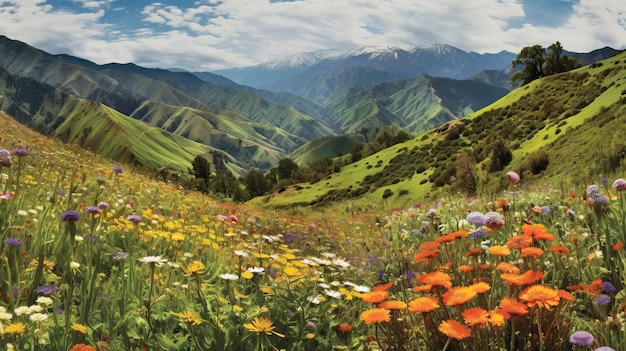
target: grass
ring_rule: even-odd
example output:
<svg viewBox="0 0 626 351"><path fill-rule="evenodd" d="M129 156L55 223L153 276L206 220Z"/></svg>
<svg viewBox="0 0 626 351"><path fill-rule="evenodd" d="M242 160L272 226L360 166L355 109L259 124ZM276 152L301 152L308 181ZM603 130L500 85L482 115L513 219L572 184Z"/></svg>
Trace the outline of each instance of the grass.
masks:
<svg viewBox="0 0 626 351"><path fill-rule="evenodd" d="M538 185L525 181L513 184L496 200L454 195L426 198L412 189L427 173L376 191L409 189L406 206L391 208L392 202L358 199L312 208L295 207L276 209L220 202L171 183L160 182L128 165L112 163L88 151L44 137L2 115L0 150L3 162L0 207L0 348L19 350L335 350L575 350L608 346L617 350L626 348L623 322L626 225L626 184L568 174L560 183ZM375 156L353 165L355 174L366 175ZM328 179L338 185L350 178Z"/></svg>

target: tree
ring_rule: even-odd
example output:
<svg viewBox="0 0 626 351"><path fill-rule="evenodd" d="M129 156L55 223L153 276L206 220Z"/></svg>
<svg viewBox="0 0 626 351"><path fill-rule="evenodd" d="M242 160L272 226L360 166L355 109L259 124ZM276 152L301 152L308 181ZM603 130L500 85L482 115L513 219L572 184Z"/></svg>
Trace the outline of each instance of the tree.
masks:
<svg viewBox="0 0 626 351"><path fill-rule="evenodd" d="M455 168L456 172L455 176L458 187L462 190L465 191L470 195L475 195L478 188L478 178L476 170L476 161L471 155L467 153L463 153L456 159L455 164Z"/></svg>
<svg viewBox="0 0 626 351"><path fill-rule="evenodd" d="M558 41L549 46L547 50L540 45L536 45L523 48L512 63L513 70L518 66L524 66L524 69L516 72L511 76L511 84L515 86L518 84L525 85L536 79L546 76L571 70L575 68L580 67L580 63L575 59L564 55L562 44Z"/></svg>
<svg viewBox="0 0 626 351"><path fill-rule="evenodd" d="M514 73L511 77L511 84L516 85L521 82L521 85L525 85L534 80L543 77L544 75L543 69L545 61L546 51L541 45L533 45L535 46L524 47L513 61L512 66L513 69L520 65L524 66L523 70Z"/></svg>
<svg viewBox="0 0 626 351"><path fill-rule="evenodd" d="M277 175L279 180L284 179L288 179L293 178L294 174L298 170L299 166L289 158L285 158L280 160L277 169Z"/></svg>
<svg viewBox="0 0 626 351"><path fill-rule="evenodd" d="M259 196L263 195L268 191L269 185L265 177L260 171L252 170L244 177L243 182L245 185L248 192L251 196Z"/></svg>
<svg viewBox="0 0 626 351"><path fill-rule="evenodd" d="M197 155L192 162L193 170L193 174L197 180L200 180L199 187L199 191L206 193L209 191L210 179L211 175L210 164L208 160L202 155Z"/></svg>

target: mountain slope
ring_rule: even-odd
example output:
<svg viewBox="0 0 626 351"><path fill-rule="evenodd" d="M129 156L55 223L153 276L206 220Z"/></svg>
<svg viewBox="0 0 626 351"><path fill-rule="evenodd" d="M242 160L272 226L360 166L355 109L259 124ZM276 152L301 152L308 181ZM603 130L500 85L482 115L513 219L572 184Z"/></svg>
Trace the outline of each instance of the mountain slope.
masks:
<svg viewBox="0 0 626 351"><path fill-rule="evenodd" d="M494 194L500 193L507 185L503 172L515 169L522 177L522 184L527 178L557 179L565 174L569 177L580 178L601 174L606 175L625 171L624 162L626 155L626 52L614 57L568 72L539 79L513 91L494 103L464 118L426 132L407 142L391 147L345 167L322 182L299 186L297 191L285 192L284 196L276 196L266 203L271 206L286 206L292 204L314 204L354 197L367 197L373 201L384 199L399 204L410 204L416 200L431 196L442 188L451 187L457 191L463 185L458 178L456 161L462 156L469 160L478 180L478 191ZM512 160L500 164L500 150L511 150Z"/></svg>

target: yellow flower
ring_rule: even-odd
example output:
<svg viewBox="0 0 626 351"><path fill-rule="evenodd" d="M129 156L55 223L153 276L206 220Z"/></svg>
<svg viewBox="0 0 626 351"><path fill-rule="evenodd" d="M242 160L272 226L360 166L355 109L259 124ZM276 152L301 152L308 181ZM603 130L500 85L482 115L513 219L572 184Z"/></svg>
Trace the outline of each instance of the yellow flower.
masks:
<svg viewBox="0 0 626 351"><path fill-rule="evenodd" d="M10 324L4 327L4 333L9 334L20 334L24 332L25 332L26 328L24 324L22 322Z"/></svg>
<svg viewBox="0 0 626 351"><path fill-rule="evenodd" d="M313 339L315 336L315 334L313 333L307 333L305 336L306 339Z"/></svg>
<svg viewBox="0 0 626 351"><path fill-rule="evenodd" d="M192 261L194 262L190 262L187 266L187 270L189 274L191 274L198 273L202 271L206 268L204 264L202 262L198 261Z"/></svg>
<svg viewBox="0 0 626 351"><path fill-rule="evenodd" d="M238 305L233 305L232 309L237 312L240 312L244 310L244 308Z"/></svg>
<svg viewBox="0 0 626 351"><path fill-rule="evenodd" d="M241 277L247 279L252 279L254 275L252 275L254 274L248 271L245 271L241 273Z"/></svg>
<svg viewBox="0 0 626 351"><path fill-rule="evenodd" d="M69 327L73 330L82 334L86 334L87 333L87 329L85 325L78 323L72 323L71 327Z"/></svg>
<svg viewBox="0 0 626 351"><path fill-rule="evenodd" d="M201 318L196 312L190 311L186 311L179 313L177 313L170 311L171 314L176 316L179 317L180 321L194 325L198 325L202 323L202 319Z"/></svg>
<svg viewBox="0 0 626 351"><path fill-rule="evenodd" d="M244 323L244 327L252 332L256 333L259 335L263 334L270 335L275 335L283 338L286 336L275 331L274 332L275 327L270 320L262 317L257 317L250 323Z"/></svg>

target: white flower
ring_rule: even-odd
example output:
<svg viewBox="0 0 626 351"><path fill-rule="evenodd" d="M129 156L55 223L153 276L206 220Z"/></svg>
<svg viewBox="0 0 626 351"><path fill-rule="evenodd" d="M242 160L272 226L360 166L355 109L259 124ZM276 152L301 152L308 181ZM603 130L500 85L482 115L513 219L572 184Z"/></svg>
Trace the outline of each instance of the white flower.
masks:
<svg viewBox="0 0 626 351"><path fill-rule="evenodd" d="M327 296L332 297L336 299L340 299L342 294L340 292L333 290L329 289L325 289L324 292Z"/></svg>
<svg viewBox="0 0 626 351"><path fill-rule="evenodd" d="M253 273L261 274L265 272L265 268L261 267L249 267L247 270L248 272Z"/></svg>
<svg viewBox="0 0 626 351"><path fill-rule="evenodd" d="M316 266L317 264L313 261L309 259L304 259L299 262L301 262L307 265L312 266Z"/></svg>
<svg viewBox="0 0 626 351"><path fill-rule="evenodd" d="M53 304L53 300L50 298L46 296L41 296L37 298L36 302L42 304L46 306L50 306Z"/></svg>
<svg viewBox="0 0 626 351"><path fill-rule="evenodd" d="M77 242L78 243L83 241L85 239L81 236L77 235L74 238L75 242Z"/></svg>
<svg viewBox="0 0 626 351"><path fill-rule="evenodd" d="M30 320L34 322L42 322L47 320L48 319L48 315L44 313L35 313L29 316Z"/></svg>
<svg viewBox="0 0 626 351"><path fill-rule="evenodd" d="M139 261L143 263L160 265L165 263L169 261L161 256L146 256L139 259Z"/></svg>
<svg viewBox="0 0 626 351"><path fill-rule="evenodd" d="M29 312L27 313L29 314L34 313L38 313L43 311L43 307L42 307L39 305L32 305L28 307Z"/></svg>
<svg viewBox="0 0 626 351"><path fill-rule="evenodd" d="M27 306L20 306L14 309L14 311L15 315L19 316L25 314L29 314L30 312L29 307Z"/></svg>
<svg viewBox="0 0 626 351"><path fill-rule="evenodd" d="M247 252L239 250L234 250L233 253L238 256L243 257L247 257L250 255Z"/></svg>
<svg viewBox="0 0 626 351"><path fill-rule="evenodd" d="M80 263L73 261L71 262L70 263L70 268L72 269L76 269L80 268Z"/></svg>
<svg viewBox="0 0 626 351"><path fill-rule="evenodd" d="M322 253L321 254L321 255L327 258L333 258L337 256L334 253L324 252Z"/></svg>
<svg viewBox="0 0 626 351"><path fill-rule="evenodd" d="M238 275L230 273L223 273L218 276L221 278L227 280L237 280L239 279Z"/></svg>
<svg viewBox="0 0 626 351"><path fill-rule="evenodd" d="M312 297L307 297L307 300L310 302L314 304L319 304L324 300L320 299L320 295Z"/></svg>
<svg viewBox="0 0 626 351"><path fill-rule="evenodd" d="M22 216L27 216L28 214L28 212L24 210L18 210L17 213L17 215Z"/></svg>
<svg viewBox="0 0 626 351"><path fill-rule="evenodd" d="M332 263L337 266L344 268L347 268L351 266L349 262L345 261L344 259L336 258L334 259L333 259Z"/></svg>
<svg viewBox="0 0 626 351"><path fill-rule="evenodd" d="M362 293L369 292L371 289L369 287L361 285L358 285L353 287L355 291Z"/></svg>
<svg viewBox="0 0 626 351"><path fill-rule="evenodd" d="M0 320L7 320L5 321L12 320L10 319L14 316L10 313L4 312L0 312Z"/></svg>
<svg viewBox="0 0 626 351"><path fill-rule="evenodd" d="M331 286L325 283L321 283L317 285L324 289L329 289L330 287Z"/></svg>

